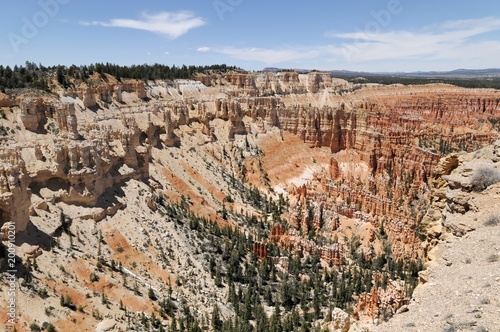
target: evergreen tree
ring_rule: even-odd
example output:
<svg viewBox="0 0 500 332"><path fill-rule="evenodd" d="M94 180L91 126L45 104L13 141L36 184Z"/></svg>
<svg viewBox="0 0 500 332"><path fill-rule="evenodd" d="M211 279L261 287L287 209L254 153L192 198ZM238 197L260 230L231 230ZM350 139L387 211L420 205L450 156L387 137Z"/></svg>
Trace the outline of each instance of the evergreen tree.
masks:
<svg viewBox="0 0 500 332"><path fill-rule="evenodd" d="M222 331L222 321L220 317L220 310L217 304L216 304L213 309L211 317L211 321L214 331Z"/></svg>
<svg viewBox="0 0 500 332"><path fill-rule="evenodd" d="M281 311L278 302L275 303L274 311L270 319L269 323L270 327L269 330L271 332L282 332L281 325Z"/></svg>
<svg viewBox="0 0 500 332"><path fill-rule="evenodd" d="M255 304L254 308L255 324L255 331L258 332L263 331L267 331L268 329L268 320L265 311L263 307L260 303L260 302Z"/></svg>

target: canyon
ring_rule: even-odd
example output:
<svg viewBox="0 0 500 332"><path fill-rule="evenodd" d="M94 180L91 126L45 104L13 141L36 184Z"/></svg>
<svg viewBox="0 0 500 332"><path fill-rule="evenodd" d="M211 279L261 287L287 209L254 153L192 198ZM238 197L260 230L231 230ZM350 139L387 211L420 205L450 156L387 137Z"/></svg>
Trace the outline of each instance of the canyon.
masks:
<svg viewBox="0 0 500 332"><path fill-rule="evenodd" d="M236 236L243 247L248 241L247 253L236 260L242 271L250 272L249 261L279 273L269 284L286 282L289 272L297 281L315 283L317 276L293 272L296 265L318 264L324 283L338 292L329 274L345 279L362 274L363 285L352 292L341 311L324 298L319 309L301 307L302 312L315 312L314 324L333 330L349 329L350 321L383 321L409 305L415 285L427 279L420 267L454 228L445 224L440 211L459 198L446 198L444 177L460 164L456 152L469 153L493 144L499 137L500 93L493 89L468 89L442 84L407 86L399 85L355 84L318 72L247 73L233 72L196 74L192 80L150 81L119 79L108 74L94 75L89 83L74 80L71 87L64 88L53 78L50 92L28 89L0 92L0 217L2 240L6 241L9 222L15 222L17 254L21 263L18 330L27 330L30 323L52 321L59 330L100 331L124 330L147 317L165 328L193 316L206 331L214 328L208 318L216 306L224 320L235 318L235 305L228 300L232 292L229 267L220 271L206 258L222 252L227 258L215 258L216 266L233 257L228 238L213 248L214 238ZM174 302L178 311L161 315L157 298ZM268 317L275 315L276 308L269 303L263 307ZM77 310L58 304L66 295ZM405 271L399 277L388 270L391 264ZM287 307L300 305L292 299L280 307L292 316ZM250 292L251 287L241 280L238 287ZM305 301L312 302L315 296L312 288ZM284 295L273 291L271 303ZM380 260L380 270L367 267ZM259 282L266 284L259 267ZM217 273L227 277L221 285ZM1 313L0 325L8 319ZM140 296L153 292L156 296Z"/></svg>

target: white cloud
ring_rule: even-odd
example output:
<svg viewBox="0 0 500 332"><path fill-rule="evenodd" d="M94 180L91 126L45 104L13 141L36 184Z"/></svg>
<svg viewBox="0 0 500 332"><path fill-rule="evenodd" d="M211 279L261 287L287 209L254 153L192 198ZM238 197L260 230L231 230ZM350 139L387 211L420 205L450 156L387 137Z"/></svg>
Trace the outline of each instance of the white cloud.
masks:
<svg viewBox="0 0 500 332"><path fill-rule="evenodd" d="M474 19L467 19L447 21L440 26L445 29L463 29L478 28L484 30L484 31L495 30L500 28L500 18L492 17L484 17L486 18Z"/></svg>
<svg viewBox="0 0 500 332"><path fill-rule="evenodd" d="M199 47L197 50L197 52L203 52L201 53L208 52L211 50L209 47L208 47Z"/></svg>
<svg viewBox="0 0 500 332"><path fill-rule="evenodd" d="M168 37L172 39L175 39L185 34L190 30L205 25L206 23L204 19L200 17L196 17L193 13L186 11L181 11L179 12L162 12L155 14L142 14L141 19L136 20L132 19L116 18L106 22L92 21L94 22L80 22L81 25L86 26L97 26L138 29L160 34Z"/></svg>
<svg viewBox="0 0 500 332"><path fill-rule="evenodd" d="M233 58L248 61L256 61L265 63L267 65L271 65L280 63L314 58L320 56L321 53L319 49L312 47L300 48L276 48L272 49L258 48L240 48L226 47L224 48L216 49L216 52L231 56Z"/></svg>
<svg viewBox="0 0 500 332"><path fill-rule="evenodd" d="M164 55L170 55L170 52L166 51L165 50Z"/></svg>
<svg viewBox="0 0 500 332"><path fill-rule="evenodd" d="M400 30L400 31L375 32L363 31L343 33L332 33L328 36L347 40L339 45L331 45L328 49L331 54L339 57L343 57L349 62L363 62L381 60L401 59L412 60L421 59L425 60L434 59L467 60L466 56L473 57L476 61L487 56L476 51L481 49L480 45L486 41L474 41L474 37L490 32L500 30L500 18L484 18L482 19L447 21L440 25L425 28L417 32ZM478 66L483 65L479 61Z"/></svg>

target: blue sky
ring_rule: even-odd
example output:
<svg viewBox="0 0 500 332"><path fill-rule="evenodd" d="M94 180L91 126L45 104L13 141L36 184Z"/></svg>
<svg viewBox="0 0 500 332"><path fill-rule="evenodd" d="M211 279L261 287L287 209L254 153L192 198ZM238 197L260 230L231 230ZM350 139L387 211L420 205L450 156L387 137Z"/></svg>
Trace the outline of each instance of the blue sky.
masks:
<svg viewBox="0 0 500 332"><path fill-rule="evenodd" d="M0 13L0 64L7 65L23 64L26 60L47 65L64 64L88 64L96 62L107 62L125 65L149 63L203 65L226 63L250 70L259 70L265 67L385 71L450 70L460 68L483 68L500 67L500 0L468 1L444 0L360 0L346 1L324 0L301 1L283 0L144 0L100 1L94 0L24 0L5 2Z"/></svg>

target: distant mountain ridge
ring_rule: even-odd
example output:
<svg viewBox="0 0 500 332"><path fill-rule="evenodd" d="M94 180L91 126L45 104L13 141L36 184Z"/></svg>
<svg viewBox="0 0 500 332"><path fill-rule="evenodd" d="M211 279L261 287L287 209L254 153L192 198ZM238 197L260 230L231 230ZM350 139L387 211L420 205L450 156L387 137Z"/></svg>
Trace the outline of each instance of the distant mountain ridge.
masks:
<svg viewBox="0 0 500 332"><path fill-rule="evenodd" d="M338 70L326 70L335 76L385 76L390 75L410 77L445 77L468 78L500 77L500 68L489 68L485 69L458 69L450 71L428 71L406 72L368 72L360 71ZM284 69L273 67L267 67L262 70L264 72L275 72L284 71ZM315 70L299 69L292 69L295 71L303 73L314 71Z"/></svg>
<svg viewBox="0 0 500 332"><path fill-rule="evenodd" d="M450 71L439 71L417 72L403 73L403 75L408 76L415 76L438 77L500 77L500 68L490 68L486 69L458 69Z"/></svg>

